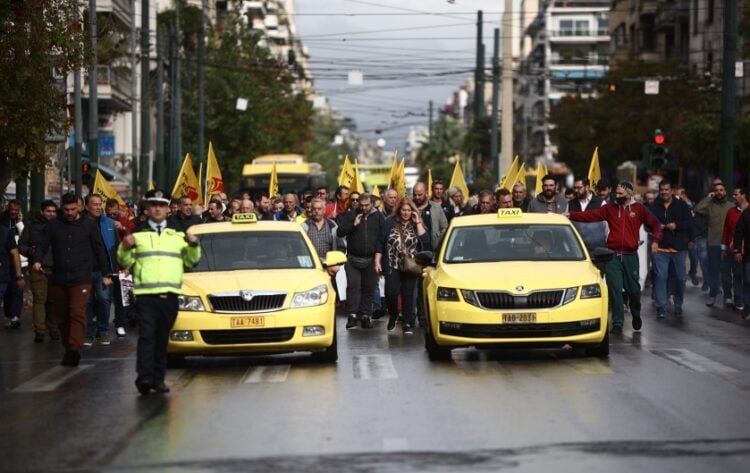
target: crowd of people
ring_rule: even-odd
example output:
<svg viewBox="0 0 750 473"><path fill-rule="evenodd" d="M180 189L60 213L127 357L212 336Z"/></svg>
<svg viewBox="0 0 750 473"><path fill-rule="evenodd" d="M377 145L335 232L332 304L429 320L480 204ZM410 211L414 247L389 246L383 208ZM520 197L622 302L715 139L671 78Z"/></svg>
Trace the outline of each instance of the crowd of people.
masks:
<svg viewBox="0 0 750 473"><path fill-rule="evenodd" d="M392 331L400 324L404 335L413 334L416 324L424 324L420 277L411 265L418 251L438 251L450 220L468 215L494 213L501 208L519 207L525 212L566 214L576 226L588 250L608 246L616 255L605 267L612 313L611 332L621 333L626 309L631 312L633 329L642 329L640 294L644 287L652 285L652 302L657 318L682 316L686 280L706 291L707 306L723 305L735 309L747 320L750 307L750 226L747 191L741 187L734 188L730 198L722 181L715 179L711 191L697 203L690 202L684 189L676 189L664 179L657 190L638 195L631 182L620 182L613 188L605 178L593 188L587 178L576 178L572 190L562 192L554 175L543 176L541 192L532 197L520 182L511 190L482 190L466 198L459 189L434 180L430 189L420 181L413 187L411 197L400 198L395 189L387 189L382 197L338 186L331 197L326 187L295 194L273 196L263 193L216 194L204 208L185 196L175 199L151 197L127 208L93 193L83 199L70 194L63 195L60 207L50 200L43 202L39 211L24 223L20 201L11 201L0 217L0 240L6 245L0 253L0 296L4 302L5 327L11 331L20 327L26 281L31 285L34 341L61 340L67 352L63 365L77 365L82 347L111 345L110 328L121 339L136 325L137 310L125 289L134 285L120 251L132 249L136 232L155 231L161 236L161 225L184 237L191 225L229 221L235 213L255 213L260 220L299 222L322 259L329 250L346 251L345 291L338 295L340 307L347 312L346 328L373 328L373 320L388 315L387 330ZM144 390L163 388L163 374L148 375Z"/></svg>

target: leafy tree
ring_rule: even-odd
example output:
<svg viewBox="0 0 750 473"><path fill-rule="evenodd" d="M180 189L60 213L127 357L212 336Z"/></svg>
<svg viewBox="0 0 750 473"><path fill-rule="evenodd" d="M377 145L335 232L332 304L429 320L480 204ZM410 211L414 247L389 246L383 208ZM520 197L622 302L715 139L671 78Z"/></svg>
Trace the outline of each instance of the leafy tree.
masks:
<svg viewBox="0 0 750 473"><path fill-rule="evenodd" d="M71 71L84 65L83 42L84 38L77 3L66 0L3 0L0 4L0 106L0 190L4 191L13 175L20 176L33 169L40 170L46 164L45 137L49 134L66 135L70 124L66 116L66 97L64 88L60 89L54 78L52 70L64 78Z"/></svg>
<svg viewBox="0 0 750 473"><path fill-rule="evenodd" d="M416 160L417 164L423 171L422 179L427 182L427 169L431 169L433 179L442 179L447 186L452 175L454 165L448 161L450 157L464 154L465 129L453 118L441 115L438 121L433 124L433 137L430 145L426 145L419 149Z"/></svg>

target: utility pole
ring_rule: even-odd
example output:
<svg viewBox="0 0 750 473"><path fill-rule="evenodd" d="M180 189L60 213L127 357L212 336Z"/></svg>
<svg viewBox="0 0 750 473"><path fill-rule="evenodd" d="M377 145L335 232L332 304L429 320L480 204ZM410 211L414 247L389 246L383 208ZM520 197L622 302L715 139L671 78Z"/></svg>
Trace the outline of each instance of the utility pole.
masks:
<svg viewBox="0 0 750 473"><path fill-rule="evenodd" d="M131 55L131 152L131 197L133 201L137 201L139 195L137 191L138 185L138 140L137 129L138 125L137 118L137 58L136 49L137 45L136 10L136 0L130 0L131 14L131 35L130 39Z"/></svg>
<svg viewBox="0 0 750 473"><path fill-rule="evenodd" d="M89 143L88 150L89 162L93 164L98 164L98 98L97 94L98 84L98 76L97 43L96 0L89 0L89 28L91 47L91 64L89 68L89 75L88 79L89 87Z"/></svg>
<svg viewBox="0 0 750 473"><path fill-rule="evenodd" d="M428 130L428 148L431 155L433 152L432 146L433 142L433 102L432 100L429 101L428 116L429 114Z"/></svg>
<svg viewBox="0 0 750 473"><path fill-rule="evenodd" d="M721 144L720 176L725 184L730 187L734 184L732 179L734 159L734 136L735 92L736 84L735 73L737 26L737 0L725 0L724 19L723 48L722 85L721 110Z"/></svg>
<svg viewBox="0 0 750 473"><path fill-rule="evenodd" d="M499 174L505 169L509 169L512 160L513 148L513 101L512 40L513 36L512 31L512 0L504 0L504 12L502 22L502 32L503 36L502 47L502 119L501 128L502 132L501 141L501 156L499 161L498 174L498 183L500 178Z"/></svg>
<svg viewBox="0 0 750 473"><path fill-rule="evenodd" d="M182 157L181 124L181 83L180 62L181 40L180 5L180 1L176 0L175 5L175 17L176 39L174 60L175 74L175 82L173 83L175 88L175 141L176 153L178 157Z"/></svg>
<svg viewBox="0 0 750 473"><path fill-rule="evenodd" d="M492 65L492 100L491 123L491 148L490 153L492 161L492 176L498 178L498 183L500 182L499 169L498 142L498 132L499 80L500 73L499 50L499 28L494 28L494 43Z"/></svg>
<svg viewBox="0 0 750 473"><path fill-rule="evenodd" d="M155 180L158 187L164 189L166 184L165 181L165 166L164 139L164 95L163 90L164 86L163 55L164 44L163 31L157 31L157 75L156 80L157 86L157 112L156 135L156 157L155 170L156 176Z"/></svg>
<svg viewBox="0 0 750 473"><path fill-rule="evenodd" d="M205 141L204 128L205 130L205 47L206 25L206 0L201 0L201 27L198 48L198 85L199 89L198 93L199 97L198 144L198 154L200 163L204 163ZM204 165L204 169L208 168ZM204 184L198 183L202 186Z"/></svg>
<svg viewBox="0 0 750 473"><path fill-rule="evenodd" d="M73 162L71 167L69 164L70 173L69 178L75 182L75 193L78 197L82 195L82 141L83 117L82 104L81 81L81 71L77 69L73 72L74 76L74 143Z"/></svg>
<svg viewBox="0 0 750 473"><path fill-rule="evenodd" d="M477 39L476 50L475 87L475 96L474 121L476 122L483 114L484 90L484 46L482 41L483 21L483 14L482 10L477 10Z"/></svg>
<svg viewBox="0 0 750 473"><path fill-rule="evenodd" d="M171 183L175 182L178 166L179 157L176 151L175 122L176 114L175 99L175 66L175 29L173 24L170 28L169 45L169 95L169 103L170 107L169 112L169 171L167 181Z"/></svg>
<svg viewBox="0 0 750 473"><path fill-rule="evenodd" d="M142 0L141 23L141 136L141 140L139 174L139 183L140 191L139 196L148 190L148 183L150 171L149 161L151 150L151 144L150 95L150 26L149 22L150 12L149 0Z"/></svg>

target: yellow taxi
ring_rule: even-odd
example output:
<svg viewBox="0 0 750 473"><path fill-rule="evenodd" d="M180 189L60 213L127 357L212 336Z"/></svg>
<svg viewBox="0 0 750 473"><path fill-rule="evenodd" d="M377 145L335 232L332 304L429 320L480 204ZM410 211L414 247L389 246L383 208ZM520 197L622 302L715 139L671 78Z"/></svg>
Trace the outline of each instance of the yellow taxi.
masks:
<svg viewBox="0 0 750 473"><path fill-rule="evenodd" d="M485 214L453 218L437 255L419 254L417 260L425 265L423 282L426 323L425 346L431 360L450 358L451 348L471 346L493 348L507 346L560 347L566 344L584 347L589 355L605 357L609 354L607 287L599 268L614 255L609 249L598 249L589 255L580 236L568 219L562 215L524 213L519 209L499 209L497 214Z"/></svg>
<svg viewBox="0 0 750 473"><path fill-rule="evenodd" d="M168 350L170 366L180 365L188 355L208 355L307 351L320 361L335 362L338 357L335 324L335 295L327 268L342 264L347 260L342 252L328 252L323 263L300 225L292 222L258 221L254 214L238 214L229 222L194 225L188 231L199 237L202 255L198 264L185 272L177 319L170 332Z"/></svg>

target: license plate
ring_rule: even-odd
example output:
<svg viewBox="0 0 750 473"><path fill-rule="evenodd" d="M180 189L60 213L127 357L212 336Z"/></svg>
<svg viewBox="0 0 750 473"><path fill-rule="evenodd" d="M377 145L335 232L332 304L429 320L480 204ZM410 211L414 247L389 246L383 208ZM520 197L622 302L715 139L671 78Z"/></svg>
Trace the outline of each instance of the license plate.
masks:
<svg viewBox="0 0 750 473"><path fill-rule="evenodd" d="M251 317L232 317L230 320L230 328L244 328L263 327L265 323L264 316L253 316Z"/></svg>
<svg viewBox="0 0 750 473"><path fill-rule="evenodd" d="M502 315L502 319L503 323L511 324L518 323L536 323L536 313L506 313Z"/></svg>

